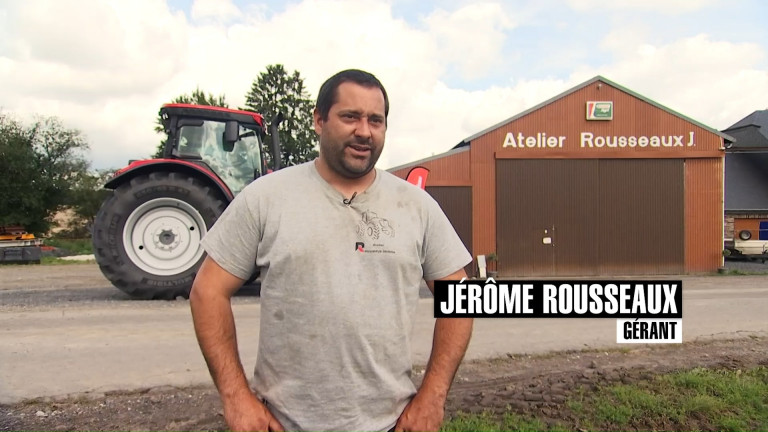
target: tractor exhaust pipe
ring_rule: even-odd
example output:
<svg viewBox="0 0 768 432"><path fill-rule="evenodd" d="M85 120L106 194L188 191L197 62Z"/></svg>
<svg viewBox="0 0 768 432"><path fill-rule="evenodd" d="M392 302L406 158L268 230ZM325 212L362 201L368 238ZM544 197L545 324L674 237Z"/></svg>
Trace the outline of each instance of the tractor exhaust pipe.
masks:
<svg viewBox="0 0 768 432"><path fill-rule="evenodd" d="M281 156L279 136L278 131L278 127L280 123L284 120L284 115L279 111L273 118L270 127L270 131L272 151L273 159L274 159L273 166L273 170L276 171L281 168Z"/></svg>

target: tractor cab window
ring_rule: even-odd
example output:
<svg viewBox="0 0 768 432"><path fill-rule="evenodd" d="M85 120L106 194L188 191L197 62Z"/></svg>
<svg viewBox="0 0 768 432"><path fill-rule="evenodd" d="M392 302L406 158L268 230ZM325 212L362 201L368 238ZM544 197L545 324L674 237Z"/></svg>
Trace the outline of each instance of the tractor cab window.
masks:
<svg viewBox="0 0 768 432"><path fill-rule="evenodd" d="M237 194L249 183L262 174L260 143L259 132L239 125L239 139L235 143L232 151L226 151L224 147L225 122L205 120L201 125L185 125L180 128L177 154L180 158L201 160L229 187L233 194Z"/></svg>

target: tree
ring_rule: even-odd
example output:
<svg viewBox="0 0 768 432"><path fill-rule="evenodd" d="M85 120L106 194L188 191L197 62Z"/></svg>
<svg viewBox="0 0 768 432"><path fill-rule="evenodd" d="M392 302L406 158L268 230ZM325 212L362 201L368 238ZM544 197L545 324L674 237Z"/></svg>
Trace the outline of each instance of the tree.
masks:
<svg viewBox="0 0 768 432"><path fill-rule="evenodd" d="M305 89L303 80L297 70L289 76L282 64L268 65L266 71L259 74L258 78L254 81L250 90L246 95L246 109L257 112L264 116L265 122L269 124L277 113L283 113L285 119L279 129L279 136L281 144L281 166L286 166L300 163L314 159L318 154L313 125L313 111L314 105ZM273 158L271 146L266 146L270 157Z"/></svg>
<svg viewBox="0 0 768 432"><path fill-rule="evenodd" d="M198 87L190 94L182 94L174 99L169 103L176 103L193 104L228 108L228 104L225 99L224 95L215 96L211 93L207 94ZM163 151L168 138L163 127L160 115L158 114L156 122L155 132L162 133L166 136L161 141L152 157L155 158L159 158L163 156Z"/></svg>
<svg viewBox="0 0 768 432"><path fill-rule="evenodd" d="M40 181L37 163L37 158L30 141L29 132L18 122L5 116L0 116L0 226L17 225L22 225L29 231L45 231L47 226L44 222L48 215L45 208L43 193L43 189L35 186Z"/></svg>
<svg viewBox="0 0 768 432"><path fill-rule="evenodd" d="M52 215L58 208L71 203L73 185L87 170L89 164L82 153L90 148L79 130L64 128L60 120L53 117L40 117L29 127L5 115L0 115L0 210L0 225L23 225L27 231L37 234L42 234L48 231Z"/></svg>
<svg viewBox="0 0 768 432"><path fill-rule="evenodd" d="M109 169L89 171L81 173L73 183L68 206L74 210L76 217L67 228L67 233L74 238L81 238L88 237L96 215L104 201L112 192L103 187L106 182L113 176L115 170Z"/></svg>

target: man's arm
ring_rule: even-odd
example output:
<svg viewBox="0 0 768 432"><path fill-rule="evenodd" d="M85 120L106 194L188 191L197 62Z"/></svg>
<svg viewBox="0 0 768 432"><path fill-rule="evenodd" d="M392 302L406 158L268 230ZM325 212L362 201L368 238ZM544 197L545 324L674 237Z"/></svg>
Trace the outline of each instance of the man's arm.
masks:
<svg viewBox="0 0 768 432"><path fill-rule="evenodd" d="M419 390L400 417L395 428L396 431L437 431L442 424L444 417L444 407L450 387L468 346L472 332L473 324L473 318L437 318L435 324L432 349L423 380ZM462 269L442 279L453 280L459 280L466 277L466 272ZM429 288L434 293L434 281L427 281Z"/></svg>
<svg viewBox="0 0 768 432"><path fill-rule="evenodd" d="M232 296L242 285L244 281L226 271L210 257L206 257L195 279L190 295L190 303L196 336L211 375L220 395L224 408L224 415L228 425L232 431L247 430L265 430L282 431L281 425L251 391L239 357L234 319L230 301Z"/></svg>

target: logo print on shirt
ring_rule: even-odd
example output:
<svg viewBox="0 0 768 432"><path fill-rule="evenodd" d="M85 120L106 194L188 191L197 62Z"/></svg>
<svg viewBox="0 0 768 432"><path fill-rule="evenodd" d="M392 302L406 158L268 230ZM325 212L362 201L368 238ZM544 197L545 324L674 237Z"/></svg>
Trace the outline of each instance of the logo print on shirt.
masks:
<svg viewBox="0 0 768 432"><path fill-rule="evenodd" d="M368 210L362 213L362 219L358 226L358 233L360 237L366 236L371 239L378 240L382 234L383 235L393 238L395 237L395 232L394 228L387 219L381 218L374 212Z"/></svg>
<svg viewBox="0 0 768 432"><path fill-rule="evenodd" d="M362 242L356 242L355 245L355 250L359 252L365 252L364 247L365 249L365 244Z"/></svg>

